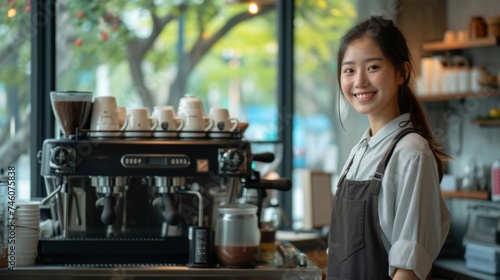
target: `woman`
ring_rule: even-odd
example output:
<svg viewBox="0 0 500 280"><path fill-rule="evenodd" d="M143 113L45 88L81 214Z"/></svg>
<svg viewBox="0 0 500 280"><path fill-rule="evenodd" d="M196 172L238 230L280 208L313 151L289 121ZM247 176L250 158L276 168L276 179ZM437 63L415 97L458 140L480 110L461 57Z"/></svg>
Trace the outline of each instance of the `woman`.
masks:
<svg viewBox="0 0 500 280"><path fill-rule="evenodd" d="M450 223L450 215L441 196L439 184L443 174L443 160L447 157L440 150L433 136L425 114L410 87L412 67L410 55L405 38L392 21L377 17L370 17L349 30L341 40L338 55L338 79L344 99L359 113L367 115L370 126L352 150L344 167L335 196L332 213L328 255L328 279L425 279L447 236Z"/></svg>

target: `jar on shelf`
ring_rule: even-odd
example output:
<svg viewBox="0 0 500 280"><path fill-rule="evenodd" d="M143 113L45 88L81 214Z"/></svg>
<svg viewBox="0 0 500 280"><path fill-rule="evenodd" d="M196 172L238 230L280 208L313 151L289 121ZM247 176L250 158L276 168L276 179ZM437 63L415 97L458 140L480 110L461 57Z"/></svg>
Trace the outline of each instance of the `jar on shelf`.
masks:
<svg viewBox="0 0 500 280"><path fill-rule="evenodd" d="M493 36L500 37L500 17L498 16L494 16L496 17L491 17L487 19L488 26L487 31L487 32L489 36Z"/></svg>
<svg viewBox="0 0 500 280"><path fill-rule="evenodd" d="M486 22L483 17L479 16L475 16L470 19L469 24L469 37L472 41L473 40L478 38L487 37L487 26Z"/></svg>

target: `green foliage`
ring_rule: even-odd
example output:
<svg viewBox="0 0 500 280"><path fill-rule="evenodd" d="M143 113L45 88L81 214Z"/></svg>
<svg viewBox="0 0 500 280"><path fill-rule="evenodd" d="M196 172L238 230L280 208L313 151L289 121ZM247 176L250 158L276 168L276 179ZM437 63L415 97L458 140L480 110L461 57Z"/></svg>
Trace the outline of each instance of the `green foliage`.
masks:
<svg viewBox="0 0 500 280"><path fill-rule="evenodd" d="M58 80L58 87L69 89L94 90L96 82L95 70L97 65L108 64L113 91L130 99L139 100L128 70L126 49L135 42L144 42L151 33L153 25L153 16L158 19L171 14L173 20L164 26L154 43L146 52L143 62L148 82L153 90L159 89L162 78L156 74L176 69L182 54L189 53L198 40L210 38L234 16L246 10L246 4L230 4L225 0L90 0L86 1L58 0L57 21L66 16L70 18L67 25L59 27L58 34L63 34L67 41L58 41L58 50L72 53L70 66ZM228 94L230 81L240 80L242 93L246 102L257 104L274 103L276 99L277 61L278 52L276 22L276 13L270 13L247 21L236 26L217 42L197 66L189 78L188 91L204 96L215 87L224 95ZM310 80L326 93L332 90L323 81L334 78L336 44L342 33L356 18L353 0L296 0L295 31L295 47L296 77L297 81ZM29 14L18 12L14 18L1 17L0 32L14 29L15 21L29 20ZM18 71L0 71L1 80L21 83L25 76ZM30 0L10 0L0 7L0 12L4 14L14 6L20 11ZM18 59L24 63L29 61L30 52L22 52ZM182 41L179 33L181 20L183 25ZM181 13L184 4L187 8Z"/></svg>
<svg viewBox="0 0 500 280"><path fill-rule="evenodd" d="M296 0L295 34L294 56L296 68L296 80L297 104L301 104L295 108L297 112L308 111L316 112L319 110L333 111L333 100L336 96L337 89L336 84L336 72L337 60L336 56L339 40L345 31L351 26L357 18L355 5L355 1L351 0ZM301 100L308 99L312 94L316 100L316 104L310 105L311 100ZM309 104L307 107L303 104Z"/></svg>
<svg viewBox="0 0 500 280"><path fill-rule="evenodd" d="M257 17L237 26L226 36L219 41L213 48L210 54L202 62L199 66L197 71L200 77L196 78L196 83L190 83L197 92L203 93L215 85L222 93L224 97L227 97L229 90L229 83L237 81L245 82L250 88L250 92L245 91L246 85L242 84L242 92L245 104L254 104L267 105L276 103L277 57L278 53L276 29L275 26L276 18L274 12L263 17Z"/></svg>

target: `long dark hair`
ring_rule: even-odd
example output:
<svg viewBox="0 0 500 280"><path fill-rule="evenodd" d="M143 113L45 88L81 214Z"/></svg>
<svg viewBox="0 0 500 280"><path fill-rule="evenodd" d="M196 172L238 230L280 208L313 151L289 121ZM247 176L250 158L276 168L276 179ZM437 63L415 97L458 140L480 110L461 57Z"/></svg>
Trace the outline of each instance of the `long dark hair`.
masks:
<svg viewBox="0 0 500 280"><path fill-rule="evenodd" d="M397 104L400 113L410 113L410 120L419 134L427 140L437 162L439 177L441 181L444 173L444 165L443 161L450 158L441 150L441 146L438 145L430 127L430 123L428 117L411 88L412 78L412 66L411 55L405 38L401 32L392 21L379 16L372 16L362 21L350 29L346 33L341 39L338 52L337 77L339 86L341 92L340 81L342 61L344 57L347 47L354 41L363 37L369 37L377 44L396 72L405 77L404 82L398 87ZM406 72L405 61L410 65L410 71Z"/></svg>

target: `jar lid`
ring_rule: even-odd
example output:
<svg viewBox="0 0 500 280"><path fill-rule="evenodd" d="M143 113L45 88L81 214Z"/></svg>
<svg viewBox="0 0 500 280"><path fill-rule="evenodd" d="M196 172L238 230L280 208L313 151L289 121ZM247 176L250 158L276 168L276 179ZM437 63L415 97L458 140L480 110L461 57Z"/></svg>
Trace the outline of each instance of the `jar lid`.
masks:
<svg viewBox="0 0 500 280"><path fill-rule="evenodd" d="M257 210L257 206L251 204L243 203L235 203L233 204L229 204L221 205L219 208L219 212L225 214L256 214Z"/></svg>

